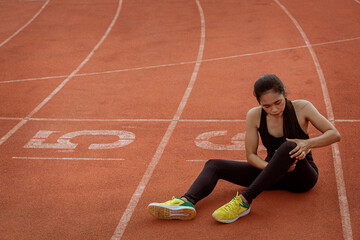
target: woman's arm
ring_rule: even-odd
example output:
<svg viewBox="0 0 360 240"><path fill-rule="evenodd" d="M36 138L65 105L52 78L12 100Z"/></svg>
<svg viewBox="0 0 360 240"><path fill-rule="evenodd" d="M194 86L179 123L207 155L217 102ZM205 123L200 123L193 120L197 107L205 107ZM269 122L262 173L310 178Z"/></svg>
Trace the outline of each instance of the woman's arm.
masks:
<svg viewBox="0 0 360 240"><path fill-rule="evenodd" d="M262 170L269 164L257 155L257 151L259 143L258 128L257 124L260 120L259 108L254 108L250 110L249 110L246 117L246 130L245 141L246 155L248 163L253 166L257 168Z"/></svg>
<svg viewBox="0 0 360 240"><path fill-rule="evenodd" d="M286 139L297 143L297 147L293 149L293 150L289 153L293 155L290 157L296 157L301 160L301 159L305 158L300 155L304 152L307 154L312 148L314 148L326 146L336 142L340 141L340 134L336 128L322 115L318 111L310 102L307 102L303 109L302 108L303 113L302 113L305 117L307 121L310 121L312 125L322 133L320 136L305 140L295 139Z"/></svg>
<svg viewBox="0 0 360 240"><path fill-rule="evenodd" d="M340 141L340 134L336 128L332 125L330 121L327 120L324 116L320 114L316 108L309 102L305 108L305 112L307 119L311 122L314 127L323 133L323 134L317 137L308 140L310 147L313 148L326 146L336 142Z"/></svg>

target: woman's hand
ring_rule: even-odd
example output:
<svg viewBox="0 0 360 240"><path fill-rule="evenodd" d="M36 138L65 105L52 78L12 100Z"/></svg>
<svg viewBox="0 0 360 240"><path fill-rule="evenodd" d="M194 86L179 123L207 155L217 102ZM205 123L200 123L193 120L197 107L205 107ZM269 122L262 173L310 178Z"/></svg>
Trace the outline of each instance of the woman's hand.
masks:
<svg viewBox="0 0 360 240"><path fill-rule="evenodd" d="M288 138L285 140L289 141L294 142L298 145L288 154L292 155L289 157L293 158L295 158L298 160L303 160L310 151L310 146L307 140L303 139L288 139Z"/></svg>

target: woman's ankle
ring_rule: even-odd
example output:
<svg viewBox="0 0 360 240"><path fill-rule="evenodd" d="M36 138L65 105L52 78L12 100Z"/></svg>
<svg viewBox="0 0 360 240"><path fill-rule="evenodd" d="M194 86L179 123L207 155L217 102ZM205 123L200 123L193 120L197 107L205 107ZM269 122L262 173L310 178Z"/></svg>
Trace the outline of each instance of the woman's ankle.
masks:
<svg viewBox="0 0 360 240"><path fill-rule="evenodd" d="M240 197L245 204L248 205L249 205L249 203L243 195L240 195Z"/></svg>
<svg viewBox="0 0 360 240"><path fill-rule="evenodd" d="M181 199L187 202L192 203L185 197L181 197Z"/></svg>

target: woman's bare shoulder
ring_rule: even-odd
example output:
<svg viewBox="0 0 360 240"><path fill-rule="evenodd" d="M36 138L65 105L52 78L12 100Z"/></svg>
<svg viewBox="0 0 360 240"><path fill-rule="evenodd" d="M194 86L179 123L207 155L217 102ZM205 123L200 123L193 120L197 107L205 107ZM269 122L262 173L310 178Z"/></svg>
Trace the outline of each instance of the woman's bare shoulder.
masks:
<svg viewBox="0 0 360 240"><path fill-rule="evenodd" d="M248 117L255 118L260 117L261 115L261 109L263 109L259 106L252 108L248 111L247 115L247 119Z"/></svg>
<svg viewBox="0 0 360 240"><path fill-rule="evenodd" d="M299 120L303 119L308 120L315 116L317 116L319 113L317 109L315 107L310 101L304 100L294 100L296 101L292 101L296 113Z"/></svg>
<svg viewBox="0 0 360 240"><path fill-rule="evenodd" d="M308 107L313 107L313 106L311 102L307 100L302 100L303 99L299 100L294 100L292 101L294 108L296 112L299 112Z"/></svg>
<svg viewBox="0 0 360 240"><path fill-rule="evenodd" d="M249 126L253 125L253 127L259 128L261 115L261 109L263 109L259 106L257 107L255 107L249 110L246 117L247 126Z"/></svg>

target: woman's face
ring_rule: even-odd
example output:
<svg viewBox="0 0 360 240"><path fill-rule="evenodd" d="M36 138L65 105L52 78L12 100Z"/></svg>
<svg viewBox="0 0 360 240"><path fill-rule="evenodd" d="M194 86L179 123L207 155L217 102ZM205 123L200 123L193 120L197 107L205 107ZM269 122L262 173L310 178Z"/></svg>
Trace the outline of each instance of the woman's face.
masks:
<svg viewBox="0 0 360 240"><path fill-rule="evenodd" d="M284 95L280 93L278 93L272 90L269 90L261 95L260 98L260 104L267 114L277 118L279 118L283 116L283 112L285 108L286 101Z"/></svg>

